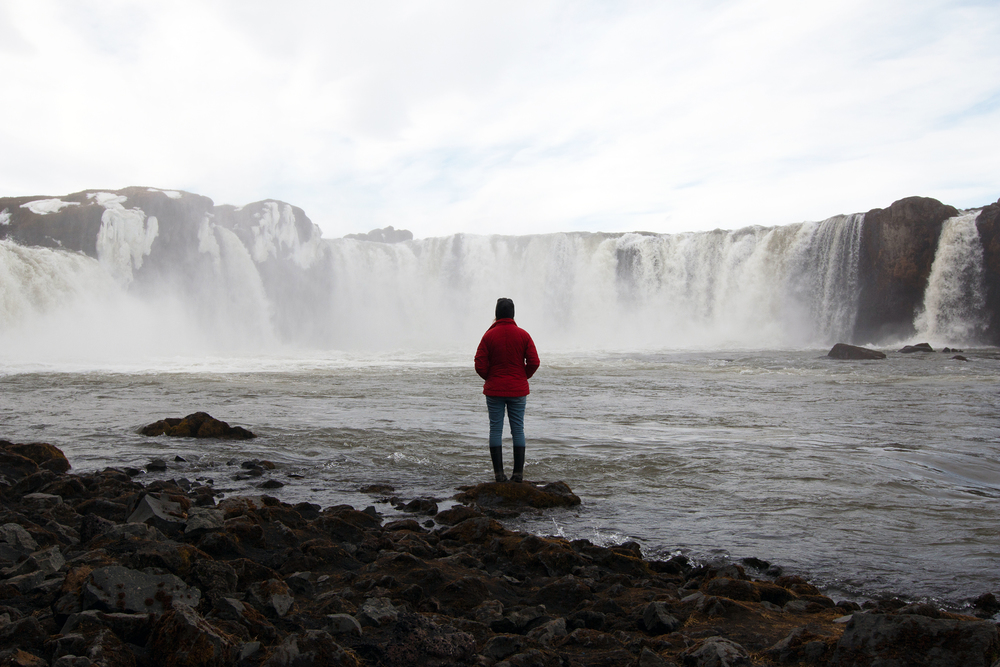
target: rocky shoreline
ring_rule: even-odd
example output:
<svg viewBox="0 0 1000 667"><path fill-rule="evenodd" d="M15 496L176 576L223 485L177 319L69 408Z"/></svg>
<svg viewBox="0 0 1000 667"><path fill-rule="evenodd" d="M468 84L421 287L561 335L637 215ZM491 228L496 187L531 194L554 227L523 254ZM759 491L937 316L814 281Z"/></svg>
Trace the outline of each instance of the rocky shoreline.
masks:
<svg viewBox="0 0 1000 667"><path fill-rule="evenodd" d="M610 547L507 530L497 519L580 501L563 483L490 483L462 489L456 506L439 512L433 499L390 499L391 487L367 489L392 501L392 517L344 505L287 504L267 495L226 497L209 484L180 479L140 484L125 469L75 474L61 451L51 445L0 443L0 666L293 665L483 665L521 666L622 665L656 666L819 665L830 667L907 665L991 667L1000 655L1000 636L994 622L895 599L858 603L832 601L808 582L755 559L715 565L694 563L679 555L666 560L645 560L635 542ZM1000 607L988 593L976 601L977 613L989 618ZM264 461L245 469L266 469Z"/></svg>

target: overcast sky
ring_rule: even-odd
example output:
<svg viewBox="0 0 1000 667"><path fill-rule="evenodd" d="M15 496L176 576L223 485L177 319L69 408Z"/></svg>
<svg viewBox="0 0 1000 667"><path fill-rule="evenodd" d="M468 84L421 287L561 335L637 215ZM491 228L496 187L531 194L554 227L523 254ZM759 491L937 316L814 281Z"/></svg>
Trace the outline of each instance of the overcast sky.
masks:
<svg viewBox="0 0 1000 667"><path fill-rule="evenodd" d="M301 207L329 238L392 224L423 237L463 232L516 234L563 231L683 231L792 223L882 207L908 195L931 196L961 208L982 206L1000 198L1000 1L840 0L833 2L750 0L628 2L543 0L482 2L463 0L315 2L100 0L0 0L0 197L141 185L185 190L237 205L274 197Z"/></svg>

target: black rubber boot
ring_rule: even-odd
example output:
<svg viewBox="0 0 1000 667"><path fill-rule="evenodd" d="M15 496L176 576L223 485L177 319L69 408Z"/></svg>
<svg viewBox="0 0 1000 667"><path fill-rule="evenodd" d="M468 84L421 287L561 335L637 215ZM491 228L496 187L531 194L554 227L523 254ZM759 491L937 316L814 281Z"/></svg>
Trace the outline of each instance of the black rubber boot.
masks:
<svg viewBox="0 0 1000 667"><path fill-rule="evenodd" d="M504 473L502 451L502 447L490 447L490 453L496 482L505 482L509 480Z"/></svg>
<svg viewBox="0 0 1000 667"><path fill-rule="evenodd" d="M514 453L514 466L511 481L516 482L523 482L523 469L525 458L525 447L516 447L513 449Z"/></svg>

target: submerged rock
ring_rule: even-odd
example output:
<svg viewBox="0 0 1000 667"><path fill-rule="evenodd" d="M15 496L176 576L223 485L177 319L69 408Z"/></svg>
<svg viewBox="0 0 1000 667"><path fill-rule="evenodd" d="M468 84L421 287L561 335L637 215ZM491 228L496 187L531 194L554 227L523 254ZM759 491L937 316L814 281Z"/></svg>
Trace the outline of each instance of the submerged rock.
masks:
<svg viewBox="0 0 1000 667"><path fill-rule="evenodd" d="M204 412L197 412L182 418L167 418L148 425L139 430L141 434L148 436L166 435L174 437L213 438L239 440L250 439L256 437L252 432L241 427L232 427L227 423L214 418Z"/></svg>

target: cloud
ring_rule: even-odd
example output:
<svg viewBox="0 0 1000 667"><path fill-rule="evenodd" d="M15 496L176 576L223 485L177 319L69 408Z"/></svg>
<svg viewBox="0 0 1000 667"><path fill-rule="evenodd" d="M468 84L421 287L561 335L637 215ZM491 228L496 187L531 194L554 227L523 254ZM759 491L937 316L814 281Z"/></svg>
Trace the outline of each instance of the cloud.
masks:
<svg viewBox="0 0 1000 667"><path fill-rule="evenodd" d="M60 194L77 189L137 184L194 191L226 204L276 197L303 207L329 237L391 224L425 237L456 232L523 233L580 229L676 231L792 222L869 209L917 193L960 206L982 205L997 198L1000 136L1000 10L992 2L846 2L821 5L781 1L572 3L556 1L477 3L455 1L355 3L173 2L32 0L0 3L0 41L15 46L0 49L8 103L0 110L1 180L8 194Z"/></svg>

